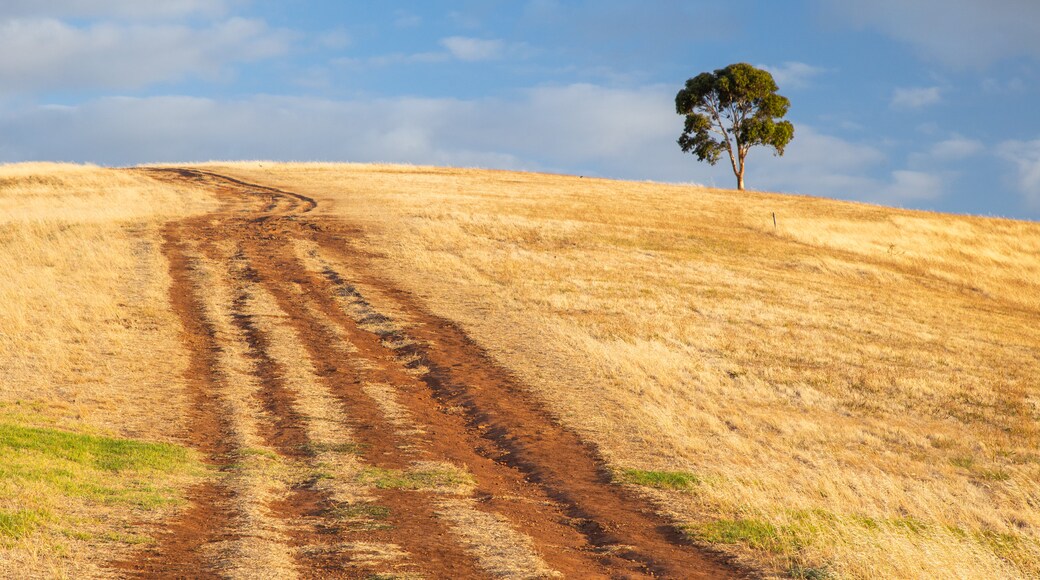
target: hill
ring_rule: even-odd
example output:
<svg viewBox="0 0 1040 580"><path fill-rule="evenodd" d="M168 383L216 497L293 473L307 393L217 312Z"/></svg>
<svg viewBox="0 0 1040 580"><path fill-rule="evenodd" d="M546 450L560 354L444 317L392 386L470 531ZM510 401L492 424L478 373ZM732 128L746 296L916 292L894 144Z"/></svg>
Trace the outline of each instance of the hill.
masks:
<svg viewBox="0 0 1040 580"><path fill-rule="evenodd" d="M152 554L195 571L304 570L348 566L374 573L536 574L673 571L693 553L705 569L805 577L1028 577L1040 574L1040 384L1040 224L909 211L823 199L525 173L403 166L246 163L131 170L9 168L0 200L14 217L3 224L7 308L27 323L0 338L0 364L21 388L3 390L8 425L190 446L218 470L217 476L178 467L172 492L188 499L187 507L146 516L174 522L174 534L160 535ZM148 208L137 213L48 221L38 218L83 196L87 177L122 184ZM45 487L38 496L40 521L9 534L7 553L25 555L64 525L45 504L58 495L90 512L98 501ZM330 546L315 531L336 513L350 540ZM35 281L36 295L18 290L42 271L10 257L40 255L54 276ZM133 207L96 183L90 209ZM643 501L684 537L656 536L657 520L640 521ZM137 264L116 270L62 257L88 248L96 263ZM222 515L211 529L190 524L198 509ZM75 362L51 347L60 340L79 345ZM99 340L109 332L127 333L119 349ZM448 544L429 544L434 529L448 529ZM177 544L192 534L218 548ZM65 557L43 555L37 565L65 565ZM221 539L228 529L254 530L235 540ZM80 325L57 324L59 307ZM7 490L0 505L26 505ZM145 427L158 408L168 420ZM154 405L153 396L169 397L176 405Z"/></svg>

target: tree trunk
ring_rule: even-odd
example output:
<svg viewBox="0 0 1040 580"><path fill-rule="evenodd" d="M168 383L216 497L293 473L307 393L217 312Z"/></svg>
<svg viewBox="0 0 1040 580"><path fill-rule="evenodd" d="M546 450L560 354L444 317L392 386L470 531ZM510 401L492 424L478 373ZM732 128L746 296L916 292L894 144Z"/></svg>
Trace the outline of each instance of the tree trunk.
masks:
<svg viewBox="0 0 1040 580"><path fill-rule="evenodd" d="M745 188L744 181L744 176L746 167L745 162L746 150L740 149L738 157L738 163L734 167L738 183L738 190L742 192Z"/></svg>

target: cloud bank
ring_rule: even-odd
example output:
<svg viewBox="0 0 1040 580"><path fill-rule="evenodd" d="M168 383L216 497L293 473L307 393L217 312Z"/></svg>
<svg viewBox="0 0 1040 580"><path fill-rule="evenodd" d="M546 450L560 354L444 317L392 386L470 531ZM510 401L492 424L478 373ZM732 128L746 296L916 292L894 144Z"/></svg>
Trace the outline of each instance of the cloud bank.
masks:
<svg viewBox="0 0 1040 580"><path fill-rule="evenodd" d="M1008 140L1000 145L998 152L1001 157L1013 164L1016 171L1013 180L1014 185L1030 207L1034 209L1040 210L1040 139L1029 141Z"/></svg>
<svg viewBox="0 0 1040 580"><path fill-rule="evenodd" d="M31 17L40 18L117 18L137 20L155 20L196 16L216 16L224 14L233 2L226 0L167 0L153 1L131 0L5 0L0 6L0 19L23 18Z"/></svg>
<svg viewBox="0 0 1040 580"><path fill-rule="evenodd" d="M999 60L1018 57L1040 59L1040 3L1031 0L816 0L833 17L854 26L878 30L915 48L922 56L956 69L983 68Z"/></svg>
<svg viewBox="0 0 1040 580"><path fill-rule="evenodd" d="M17 19L0 22L0 92L28 93L47 90L111 89L133 89L156 83L200 76L214 76L230 63L253 61L282 54L289 49L290 33L270 29L263 21L234 18L226 21L202 27L174 24L126 24L102 23L84 26L76 26L54 19Z"/></svg>
<svg viewBox="0 0 1040 580"><path fill-rule="evenodd" d="M681 129L681 119L672 112L672 89L662 86L622 89L585 84L527 89L507 98L459 99L406 97L342 100L295 97L262 96L232 101L188 97L102 98L72 107L34 106L0 117L0 161L49 159L117 165L219 159L322 160L368 162L381 161L563 172L632 179L685 182L732 187L734 178L725 164L712 167L682 153L675 142ZM755 149L749 157L748 187L887 202L933 199L944 193L941 175L926 168L891 170L886 180L866 177L884 167L888 159L879 147L845 140L800 123L784 158L775 158L765 149ZM968 145L945 144L937 147L945 154L956 154Z"/></svg>

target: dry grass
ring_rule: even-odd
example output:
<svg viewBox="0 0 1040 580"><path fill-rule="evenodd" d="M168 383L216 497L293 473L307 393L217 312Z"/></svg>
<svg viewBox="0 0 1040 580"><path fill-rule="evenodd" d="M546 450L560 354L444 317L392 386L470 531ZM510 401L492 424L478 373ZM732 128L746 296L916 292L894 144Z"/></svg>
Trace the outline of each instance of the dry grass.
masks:
<svg viewBox="0 0 1040 580"><path fill-rule="evenodd" d="M934 214L807 198L517 173L371 165L263 165L220 167L230 174L311 195L365 230L357 244L374 253L384 274L422 298L435 313L453 319L536 391L559 417L598 445L618 472L645 474L619 480L640 487L683 522L691 534L778 574L806 577L1034 577L1040 574L1040 385L1040 224ZM680 489L638 482L672 481L678 472L690 475Z"/></svg>
<svg viewBox="0 0 1040 580"><path fill-rule="evenodd" d="M438 515L450 523L452 531L475 556L483 569L493 577L514 580L528 580L563 577L560 573L553 570L538 556L529 537L514 530L508 520L497 514L480 510L475 499L451 499L438 502Z"/></svg>
<svg viewBox="0 0 1040 580"><path fill-rule="evenodd" d="M179 346L178 323L167 305L169 280L158 229L164 220L208 210L216 205L204 194L161 186L148 179L99 168L44 164L23 164L0 168L0 285L0 372L5 378L0 403L30 402L47 407L47 416L55 416L59 426L74 427L83 423L117 435L169 438L178 432L183 415L184 396L176 389L163 388L172 379L175 383L187 359Z"/></svg>
<svg viewBox="0 0 1040 580"><path fill-rule="evenodd" d="M177 322L167 305L168 274L160 249L159 226L168 219L204 211L216 205L207 195L161 186L147 179L94 167L42 164L0 166L0 342L0 511L0 577L45 576L89 577L102 574L103 559L117 558L134 545L147 540L133 525L169 514L186 486L202 473L196 456L177 446L142 443L127 438L172 442L180 435L186 404L180 378L187 356L180 346Z"/></svg>

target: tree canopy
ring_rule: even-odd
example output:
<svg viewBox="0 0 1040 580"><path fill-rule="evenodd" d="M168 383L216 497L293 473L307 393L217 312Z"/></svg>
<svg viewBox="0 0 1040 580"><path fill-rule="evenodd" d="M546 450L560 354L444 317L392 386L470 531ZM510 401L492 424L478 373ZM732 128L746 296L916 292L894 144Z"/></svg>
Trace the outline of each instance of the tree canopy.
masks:
<svg viewBox="0 0 1040 580"><path fill-rule="evenodd" d="M685 116L684 130L677 142L684 152L695 154L700 161L716 164L725 151L728 155L740 190L744 189L745 160L751 147L758 145L770 146L778 156L782 156L786 146L794 136L794 127L790 122L781 120L787 113L791 101L777 93L778 87L770 73L746 63L736 63L710 73L706 72L687 80L684 87L676 96L676 112Z"/></svg>

